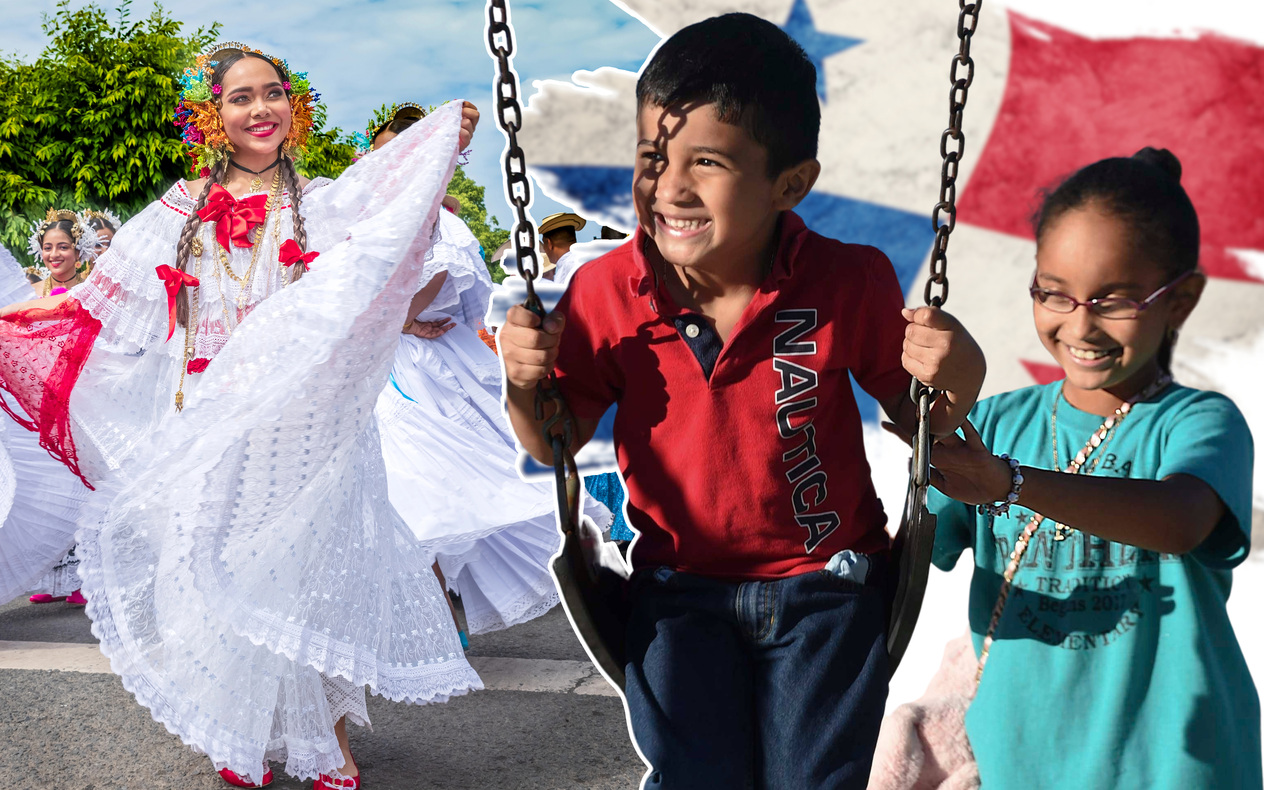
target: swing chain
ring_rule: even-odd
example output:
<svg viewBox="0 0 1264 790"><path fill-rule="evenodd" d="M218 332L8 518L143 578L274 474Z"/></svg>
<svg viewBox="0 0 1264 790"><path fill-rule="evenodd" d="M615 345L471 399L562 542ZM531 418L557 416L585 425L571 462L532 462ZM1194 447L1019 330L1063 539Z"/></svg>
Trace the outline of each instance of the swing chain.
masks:
<svg viewBox="0 0 1264 790"><path fill-rule="evenodd" d="M488 0L488 47L498 64L495 91L497 123L509 140L504 157L506 195L516 214L516 223L511 237L514 241L518 273L526 281L527 295L524 306L543 320L546 312L533 285L540 272L536 249L537 229L527 213L531 194L524 153L516 137L522 126L522 109L519 100L519 83L510 61L515 49L506 0ZM570 449L575 434L572 416L557 385L556 375L552 371L536 385L535 418L541 422L544 437L552 448L560 513L569 514L569 526L577 523L577 467ZM545 420L545 402L553 402L553 413Z"/></svg>
<svg viewBox="0 0 1264 790"><path fill-rule="evenodd" d="M953 57L950 70L949 124L942 134L940 148L942 163L939 201L932 210L932 225L935 235L928 276L924 291L924 301L929 306L942 307L948 299L947 252L950 236L956 224L956 181L965 144L963 128L965 106L975 73L975 65L970 53L972 39L977 27L982 0L959 0L960 13L957 28L960 49ZM937 394L914 378L910 388L910 397L918 411L918 432L914 445L912 468L914 485L922 489L929 484L929 416L930 406Z"/></svg>
<svg viewBox="0 0 1264 790"><path fill-rule="evenodd" d="M518 96L518 81L510 61L515 48L505 0L489 0L488 11L489 18L488 35L489 50L498 62L495 96L498 124L508 137L508 147L504 156L504 167L507 198L516 212L516 223L513 234L519 274L526 280L528 287L528 308L539 313L542 309L533 289L534 281L539 274L539 264L536 252L536 228L527 215L527 208L531 201L531 190L526 171L525 155L516 137L522 126L522 111Z"/></svg>
<svg viewBox="0 0 1264 790"><path fill-rule="evenodd" d="M957 28L959 50L952 60L950 72L949 124L942 134L940 146L942 163L939 199L932 212L932 227L935 233L929 276L924 291L924 300L927 305L941 307L948 299L947 254L949 238L955 228L956 218L956 181L965 144L963 128L964 110L975 73L975 65L970 54L972 38L976 30L982 0L959 0L960 13Z"/></svg>

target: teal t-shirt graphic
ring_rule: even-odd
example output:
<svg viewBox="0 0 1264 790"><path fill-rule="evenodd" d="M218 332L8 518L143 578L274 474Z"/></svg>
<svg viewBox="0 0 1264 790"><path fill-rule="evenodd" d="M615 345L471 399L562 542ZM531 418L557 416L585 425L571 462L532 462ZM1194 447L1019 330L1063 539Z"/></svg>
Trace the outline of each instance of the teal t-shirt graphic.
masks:
<svg viewBox="0 0 1264 790"><path fill-rule="evenodd" d="M1157 480L1183 473L1208 483L1226 504L1226 514L1205 542L1187 556L1164 555L1073 531L1064 541L1055 541L1053 520L1041 524L1022 561L966 725L985 790L1016 788L1185 790L1262 787L1259 699L1226 611L1232 570L1249 551L1253 447L1248 425L1232 402L1220 395L1173 385L1151 402L1139 403L1097 452L1096 476ZM938 517L935 564L949 570L965 548L976 558L968 612L977 655L990 619L1008 557L1031 512L1016 506L1008 517L979 516L974 509L933 492L928 505ZM979 403L970 418L993 453L1007 453L1029 467L1054 468L1052 412L1061 382L1007 393ZM1057 414L1058 466L1064 468L1102 423L1104 417L1082 412L1060 398Z"/></svg>

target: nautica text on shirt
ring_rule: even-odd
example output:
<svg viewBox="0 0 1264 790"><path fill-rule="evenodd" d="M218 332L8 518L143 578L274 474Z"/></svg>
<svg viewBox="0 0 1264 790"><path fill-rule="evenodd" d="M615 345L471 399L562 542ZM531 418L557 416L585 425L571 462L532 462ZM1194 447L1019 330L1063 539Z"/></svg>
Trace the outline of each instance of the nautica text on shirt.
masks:
<svg viewBox="0 0 1264 790"><path fill-rule="evenodd" d="M820 510L828 496L828 476L821 466L817 451L815 430L810 412L816 407L818 400L810 394L818 387L817 371L789 358L816 355L816 342L801 340L818 326L817 310L813 309L779 310L775 315L775 322L792 324L774 337L773 364L780 378L780 384L775 394L777 430L788 448L781 458L788 466L786 477L795 486L791 495L797 523L809 532L804 544L807 552L812 553L841 523L837 512ZM801 421L797 425L793 422L797 415Z"/></svg>

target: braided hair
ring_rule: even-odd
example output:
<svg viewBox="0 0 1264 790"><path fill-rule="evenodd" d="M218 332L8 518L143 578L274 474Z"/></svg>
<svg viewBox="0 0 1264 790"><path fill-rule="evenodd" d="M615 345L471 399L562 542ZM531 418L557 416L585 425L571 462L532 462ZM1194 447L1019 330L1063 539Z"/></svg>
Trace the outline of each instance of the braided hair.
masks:
<svg viewBox="0 0 1264 790"><path fill-rule="evenodd" d="M219 160L211 167L211 171L193 209L185 222L177 247L175 268L183 272L187 272L193 242L202 227L202 221L198 212L206 206L210 192L213 186L223 181L227 171L228 161L225 157ZM182 285L176 295L177 320L181 328L187 324L190 311L187 287Z"/></svg>
<svg viewBox="0 0 1264 790"><path fill-rule="evenodd" d="M291 206L293 227L293 239L303 252L307 252L307 237L303 217L300 210L301 197L303 191L293 161L289 155L282 155L280 167L284 182L289 194ZM300 279L306 268L301 265L295 265L291 276L293 281Z"/></svg>

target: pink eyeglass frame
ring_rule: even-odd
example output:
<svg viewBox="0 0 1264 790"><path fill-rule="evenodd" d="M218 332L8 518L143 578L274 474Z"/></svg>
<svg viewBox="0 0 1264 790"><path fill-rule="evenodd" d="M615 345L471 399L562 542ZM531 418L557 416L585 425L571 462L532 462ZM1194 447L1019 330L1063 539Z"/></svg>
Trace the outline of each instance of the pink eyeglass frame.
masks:
<svg viewBox="0 0 1264 790"><path fill-rule="evenodd" d="M1133 320L1165 294L1190 277L1200 272L1196 268L1182 274L1157 290L1141 302L1124 297L1107 297L1080 301L1063 292L1039 287L1036 284L1036 275L1034 275L1029 291L1032 298L1043 307L1058 314L1069 315L1082 306L1088 308L1093 314L1108 320ZM1110 316L1100 313L1097 308L1104 302L1134 305L1137 315L1125 317L1119 316ZM1073 306L1070 311L1056 311L1038 298L1041 293L1051 296L1057 296L1069 300Z"/></svg>

